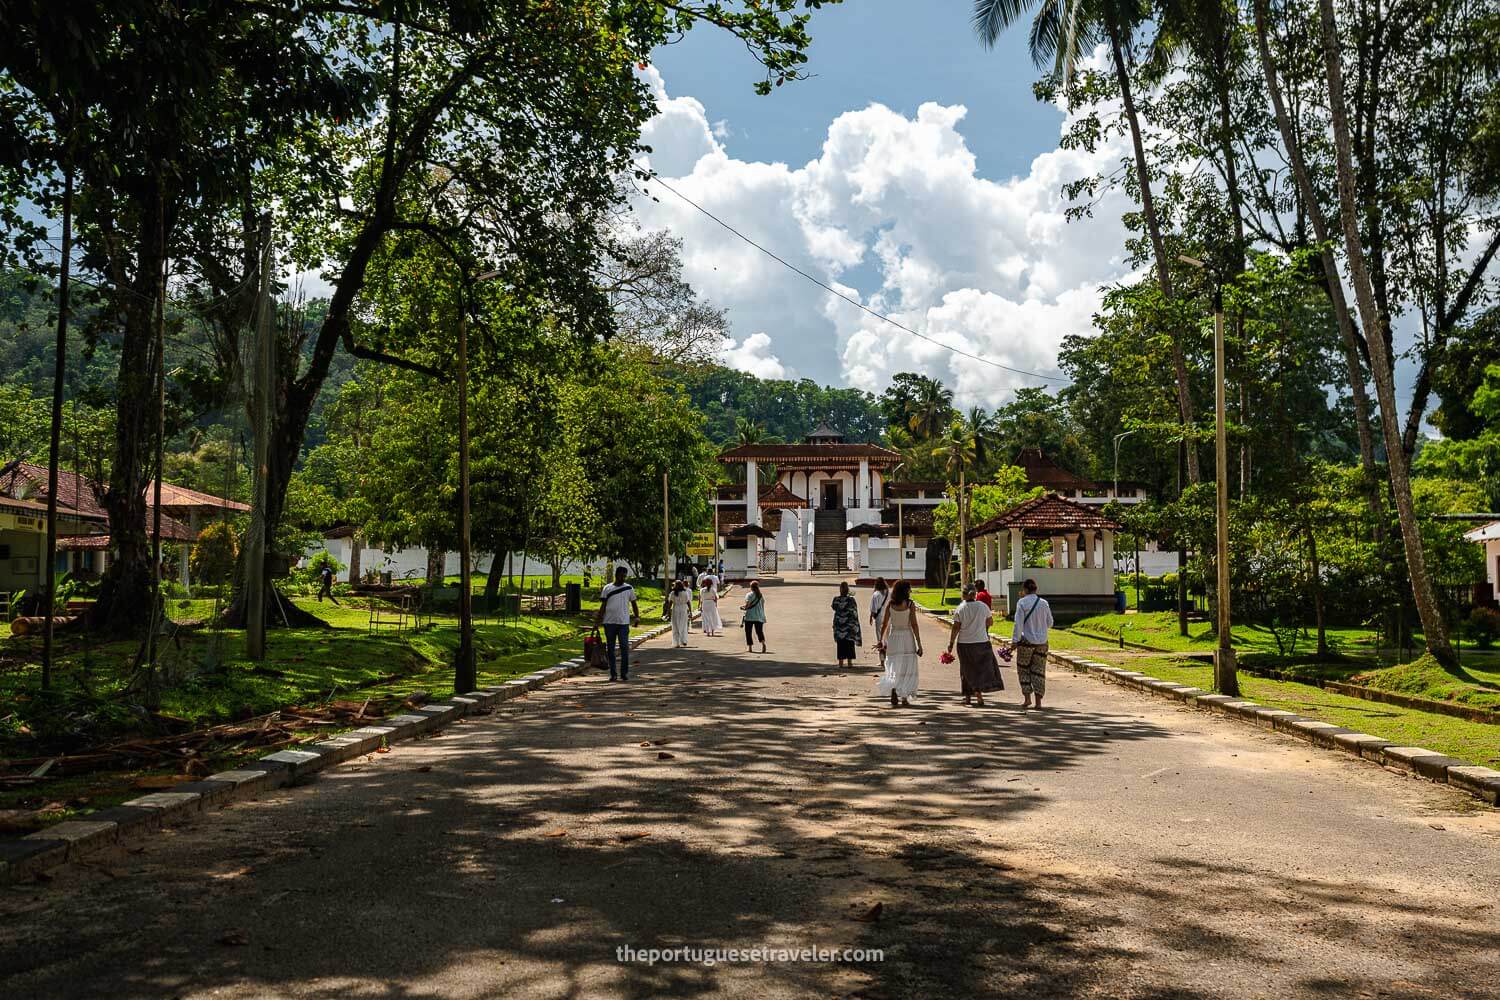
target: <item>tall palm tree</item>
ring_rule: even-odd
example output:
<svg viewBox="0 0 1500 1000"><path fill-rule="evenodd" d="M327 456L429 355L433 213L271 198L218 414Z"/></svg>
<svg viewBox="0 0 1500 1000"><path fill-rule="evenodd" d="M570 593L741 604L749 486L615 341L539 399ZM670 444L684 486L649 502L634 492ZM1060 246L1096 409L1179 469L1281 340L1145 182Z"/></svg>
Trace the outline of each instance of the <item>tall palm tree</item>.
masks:
<svg viewBox="0 0 1500 1000"><path fill-rule="evenodd" d="M735 446L742 446L760 443L765 439L764 429L757 423L745 417L736 417L735 422Z"/></svg>
<svg viewBox="0 0 1500 1000"><path fill-rule="evenodd" d="M979 471L988 466L993 456L999 437L995 416L976 406L971 408L964 421L965 430L972 440L974 447L974 465Z"/></svg>
<svg viewBox="0 0 1500 1000"><path fill-rule="evenodd" d="M966 480L967 472L976 463L976 438L963 420L955 420L949 425L932 451L933 456L942 461L950 483L957 482L956 499L959 527L958 547L960 562L960 584L969 581L968 565L967 516L968 510Z"/></svg>
<svg viewBox="0 0 1500 1000"><path fill-rule="evenodd" d="M1029 38L1030 53L1038 68L1052 61L1057 78L1065 84L1070 80L1075 59L1098 42L1106 41L1132 141L1136 176L1141 199L1143 218L1150 238L1160 287L1167 300L1175 298L1171 267L1154 199L1139 115L1131 86L1129 52L1133 35L1150 15L1149 5L1139 0L975 0L972 23L983 45L993 47L1000 35L1035 7ZM1173 365L1177 386L1179 415L1185 430L1191 427L1194 419L1186 357L1180 332L1171 337ZM1190 437L1187 452L1188 478L1193 484L1202 480L1197 451Z"/></svg>
<svg viewBox="0 0 1500 1000"><path fill-rule="evenodd" d="M909 405L908 425L912 433L921 439L932 440L940 435L953 418L953 392L936 379L924 375Z"/></svg>

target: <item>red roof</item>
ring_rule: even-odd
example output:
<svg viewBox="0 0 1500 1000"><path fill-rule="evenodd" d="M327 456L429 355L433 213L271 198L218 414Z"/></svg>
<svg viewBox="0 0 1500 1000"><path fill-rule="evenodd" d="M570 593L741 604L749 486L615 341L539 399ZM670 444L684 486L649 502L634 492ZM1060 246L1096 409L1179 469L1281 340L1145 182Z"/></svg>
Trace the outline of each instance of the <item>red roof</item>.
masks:
<svg viewBox="0 0 1500 1000"><path fill-rule="evenodd" d="M1094 530L1118 530L1121 525L1098 513L1094 508L1075 502L1054 494L1046 494L1024 502L970 530L968 537L972 538L1018 527L1026 532L1060 532Z"/></svg>
<svg viewBox="0 0 1500 1000"><path fill-rule="evenodd" d="M782 468L857 468L860 461L865 459L873 468L893 466L902 462L901 453L873 444L839 442L811 444L752 444L735 447L721 454L717 459L723 464L736 464L750 460L773 463Z"/></svg>
<svg viewBox="0 0 1500 1000"><path fill-rule="evenodd" d="M98 501L93 480L69 470L59 469L57 502L60 512L74 513L90 518L107 519L107 514ZM48 467L23 461L15 464L11 471L0 479L0 493L14 499L35 500L45 505L49 480Z"/></svg>
<svg viewBox="0 0 1500 1000"><path fill-rule="evenodd" d="M1049 490L1069 489L1074 490L1091 490L1100 488L1098 484L1078 476L1060 466L1039 448L1023 448L1014 463L1025 471L1027 486L1041 486Z"/></svg>
<svg viewBox="0 0 1500 1000"><path fill-rule="evenodd" d="M161 485L161 504L163 509L178 508L209 508L215 510L225 510L247 512L251 509L249 505L176 485L163 481ZM146 497L148 505L152 503L155 495L153 482L147 486Z"/></svg>
<svg viewBox="0 0 1500 1000"><path fill-rule="evenodd" d="M59 550L104 550L110 548L110 535L106 534L62 536L58 541ZM187 525L169 516L163 515L161 519L163 541L182 542L194 542L197 538ZM148 538L152 537L153 517L148 515L147 524L147 532Z"/></svg>
<svg viewBox="0 0 1500 1000"><path fill-rule="evenodd" d="M107 521L107 513L98 500L104 488L91 479L71 470L59 469L57 500L60 512L94 520ZM39 502L45 510L49 477L47 467L23 461L17 463L0 478L0 495L15 500ZM249 511L249 505L164 482L161 485L163 510L186 511L191 508L214 510ZM149 510L155 497L154 483L148 484L145 497Z"/></svg>

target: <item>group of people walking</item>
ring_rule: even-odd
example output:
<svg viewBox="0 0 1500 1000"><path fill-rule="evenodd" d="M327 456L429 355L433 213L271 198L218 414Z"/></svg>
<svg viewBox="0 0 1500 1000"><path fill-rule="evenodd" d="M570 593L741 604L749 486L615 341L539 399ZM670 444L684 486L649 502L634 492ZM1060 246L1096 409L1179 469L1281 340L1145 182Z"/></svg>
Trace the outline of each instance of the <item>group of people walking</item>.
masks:
<svg viewBox="0 0 1500 1000"><path fill-rule="evenodd" d="M1014 658L1025 708L1042 707L1045 694L1049 631L1054 622L1049 603L1038 594L1035 580L1026 579L1016 605L1010 642L996 651L988 632L994 623L993 599L981 580L966 585L949 627L944 663L958 661L963 704L983 706L985 694L1005 689L999 661ZM911 595L911 585L903 580L891 585L878 578L871 595L867 619L874 629L882 672L876 688L895 707L908 706L919 687L921 659L924 653L918 609ZM603 589L595 621L603 627L610 680L627 681L629 673L629 628L639 621L638 601L624 567L618 567L613 582ZM694 581L674 580L666 596L666 613L670 616L675 647L688 647L695 592L705 638L724 634L719 605L727 590L719 576L706 570ZM845 581L831 603L837 662L840 667L853 667L864 636L858 601ZM747 651L766 653L766 599L758 581L751 581L740 606Z"/></svg>
<svg viewBox="0 0 1500 1000"><path fill-rule="evenodd" d="M687 647L689 638L694 595L696 591L701 619L702 634L706 637L722 636L723 624L719 608L720 600L727 592L721 579L711 571L704 571L692 582L680 579L673 581L667 597L667 610L671 619L675 647ZM758 639L761 653L767 652L765 633L766 614L764 597L758 582L752 581L740 609L744 613L742 619L748 651L754 651L754 642Z"/></svg>
<svg viewBox="0 0 1500 1000"><path fill-rule="evenodd" d="M988 633L994 622L992 597L981 580L965 586L951 622L944 662L951 662L956 649L963 704L984 706L984 693L1005 689L998 659L1015 658L1025 708L1041 707L1046 689L1046 667L1049 631L1053 623L1050 604L1037 593L1036 581L1028 579L1022 584L1023 596L1017 601L1010 644L996 652ZM882 670L876 689L895 707L906 706L919 687L919 662L924 653L917 605L912 601L910 584L902 580L889 587L884 579L877 579L870 599L869 621L874 624ZM844 582L832 602L834 636L839 667L853 666L857 647L863 643L857 600Z"/></svg>

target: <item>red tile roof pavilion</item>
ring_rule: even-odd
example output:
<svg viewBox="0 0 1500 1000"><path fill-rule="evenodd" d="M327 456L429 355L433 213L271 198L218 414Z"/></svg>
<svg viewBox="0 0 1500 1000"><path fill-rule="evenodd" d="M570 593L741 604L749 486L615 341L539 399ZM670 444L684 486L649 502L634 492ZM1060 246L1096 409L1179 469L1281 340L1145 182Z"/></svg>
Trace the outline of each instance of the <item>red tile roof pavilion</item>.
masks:
<svg viewBox="0 0 1500 1000"><path fill-rule="evenodd" d="M893 467L902 461L901 453L874 444L837 442L821 443L794 444L748 444L729 449L718 456L718 461L727 465L751 461L771 463L782 469L857 469L861 461L866 461L872 469Z"/></svg>
<svg viewBox="0 0 1500 1000"><path fill-rule="evenodd" d="M1047 537L1084 531L1101 530L1119 531L1121 527L1118 523L1102 515L1092 507L1069 500L1056 494L1044 494L1016 506L971 529L968 534L970 539L1020 528L1026 536Z"/></svg>

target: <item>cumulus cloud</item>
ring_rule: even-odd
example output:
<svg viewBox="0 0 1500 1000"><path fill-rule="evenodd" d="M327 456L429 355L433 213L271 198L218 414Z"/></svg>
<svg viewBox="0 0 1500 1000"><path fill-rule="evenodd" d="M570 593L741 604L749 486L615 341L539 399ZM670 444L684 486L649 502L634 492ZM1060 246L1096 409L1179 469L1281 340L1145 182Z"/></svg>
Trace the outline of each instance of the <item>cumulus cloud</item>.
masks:
<svg viewBox="0 0 1500 1000"><path fill-rule="evenodd" d="M646 71L664 109L648 130L652 165L668 184L753 240L861 303L939 342L1020 369L1056 375L1056 352L1064 335L1088 332L1101 286L1125 277L1122 193L1107 194L1090 220L1068 224L1062 187L1068 180L1112 168L1125 151L1119 144L1093 152L1055 150L1034 158L1027 174L999 181L983 177L960 131L966 108L926 102L910 117L878 104L844 113L831 121L819 156L801 167L736 159L698 100L671 97L654 67ZM727 309L735 329L756 331L723 351L725 362L758 374L778 370L879 392L899 371L921 371L945 380L962 405L1002 403L1019 386L1043 384L958 355L911 336L814 286L667 192L655 190L635 206L644 226L670 229L684 240L685 276L704 296Z"/></svg>
<svg viewBox="0 0 1500 1000"><path fill-rule="evenodd" d="M775 355L769 352L773 340L764 332L757 332L738 342L731 338L725 338L719 352L720 359L726 365L765 379L780 379L788 376L788 370Z"/></svg>

